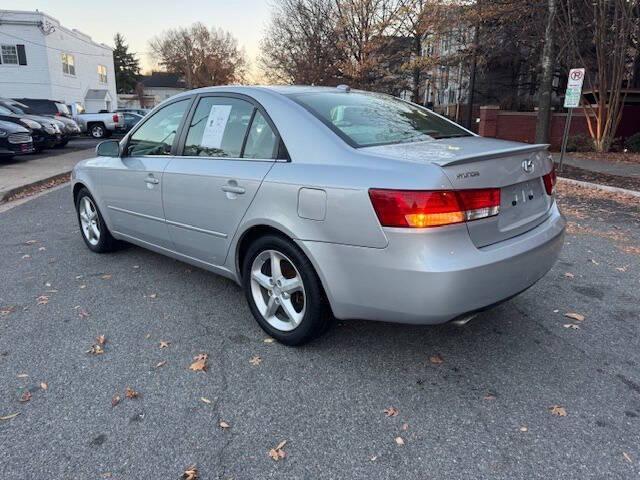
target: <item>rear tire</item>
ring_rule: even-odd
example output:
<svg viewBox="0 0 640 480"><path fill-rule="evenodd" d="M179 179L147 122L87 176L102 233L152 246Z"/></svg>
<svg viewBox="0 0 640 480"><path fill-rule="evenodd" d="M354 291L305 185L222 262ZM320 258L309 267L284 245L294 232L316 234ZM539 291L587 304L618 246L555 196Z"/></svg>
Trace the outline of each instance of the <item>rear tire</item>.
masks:
<svg viewBox="0 0 640 480"><path fill-rule="evenodd" d="M92 124L89 128L89 133L92 138L100 139L102 138L106 138L107 134L107 130L103 124L99 123L95 124Z"/></svg>
<svg viewBox="0 0 640 480"><path fill-rule="evenodd" d="M76 199L76 209L78 221L80 227L82 238L89 249L96 253L104 253L111 252L117 249L118 245L117 240L113 237L108 229L93 197L86 188L82 188L78 193Z"/></svg>
<svg viewBox="0 0 640 480"><path fill-rule="evenodd" d="M294 243L278 235L266 235L253 242L248 248L242 267L243 286L249 307L258 324L267 334L284 344L291 346L302 345L323 334L331 324L331 313L320 281L310 261Z"/></svg>

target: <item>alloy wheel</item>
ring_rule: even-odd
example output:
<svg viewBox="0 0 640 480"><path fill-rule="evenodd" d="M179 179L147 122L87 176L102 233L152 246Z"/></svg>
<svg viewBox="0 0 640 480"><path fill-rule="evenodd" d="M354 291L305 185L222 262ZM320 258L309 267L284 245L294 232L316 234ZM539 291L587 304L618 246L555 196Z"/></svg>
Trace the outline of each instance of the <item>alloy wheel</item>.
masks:
<svg viewBox="0 0 640 480"><path fill-rule="evenodd" d="M255 257L251 269L251 293L256 306L263 317L273 328L282 331L290 331L296 328L304 317L306 306L306 295L303 280L298 270L290 259L282 253L275 250L265 250Z"/></svg>
<svg viewBox="0 0 640 480"><path fill-rule="evenodd" d="M90 197L84 196L79 203L79 213L82 230L84 237L91 245L96 246L100 240L100 228L97 209Z"/></svg>

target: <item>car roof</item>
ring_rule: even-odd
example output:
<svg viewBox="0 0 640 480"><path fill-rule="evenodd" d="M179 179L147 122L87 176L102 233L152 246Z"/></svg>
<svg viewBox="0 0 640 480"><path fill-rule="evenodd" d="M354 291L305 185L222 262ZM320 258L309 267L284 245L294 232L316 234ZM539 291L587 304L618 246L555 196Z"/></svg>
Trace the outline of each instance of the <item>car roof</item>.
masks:
<svg viewBox="0 0 640 480"><path fill-rule="evenodd" d="M178 96L207 93L234 93L245 94L251 96L252 94L268 92L285 96L294 95L304 93L314 93L327 92L345 93L351 90L343 86L337 87L315 86L293 85L257 85L253 86L235 85L228 85L224 86L206 87L187 91Z"/></svg>

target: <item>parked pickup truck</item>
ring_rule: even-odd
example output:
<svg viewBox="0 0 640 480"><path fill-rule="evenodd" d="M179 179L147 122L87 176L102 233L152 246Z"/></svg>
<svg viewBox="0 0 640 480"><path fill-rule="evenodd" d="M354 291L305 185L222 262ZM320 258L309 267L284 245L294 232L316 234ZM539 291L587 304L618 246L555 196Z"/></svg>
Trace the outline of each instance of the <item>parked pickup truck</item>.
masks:
<svg viewBox="0 0 640 480"><path fill-rule="evenodd" d="M83 113L78 115L74 118L78 124L82 132L89 134L92 138L105 138L116 132L125 130L125 120L123 115L118 113Z"/></svg>

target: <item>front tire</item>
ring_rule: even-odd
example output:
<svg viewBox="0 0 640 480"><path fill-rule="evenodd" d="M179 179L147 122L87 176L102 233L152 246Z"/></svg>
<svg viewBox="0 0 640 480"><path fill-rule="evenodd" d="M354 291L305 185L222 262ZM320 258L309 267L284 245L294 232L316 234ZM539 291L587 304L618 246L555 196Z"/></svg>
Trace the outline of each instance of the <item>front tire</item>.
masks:
<svg viewBox="0 0 640 480"><path fill-rule="evenodd" d="M309 342L326 331L331 320L330 311L321 283L310 261L298 247L290 241L275 235L267 235L256 240L249 247L245 257L242 270L243 286L250 309L257 322L264 331L283 344L295 346Z"/></svg>
<svg viewBox="0 0 640 480"><path fill-rule="evenodd" d="M117 240L114 239L107 227L94 199L86 188L82 188L78 193L76 200L76 209L78 221L80 227L82 238L89 249L96 253L105 253L113 251L117 249Z"/></svg>

